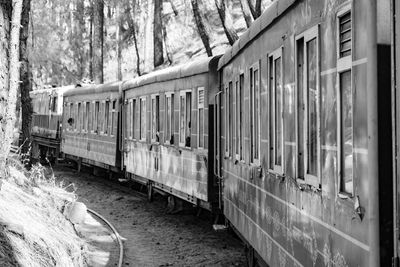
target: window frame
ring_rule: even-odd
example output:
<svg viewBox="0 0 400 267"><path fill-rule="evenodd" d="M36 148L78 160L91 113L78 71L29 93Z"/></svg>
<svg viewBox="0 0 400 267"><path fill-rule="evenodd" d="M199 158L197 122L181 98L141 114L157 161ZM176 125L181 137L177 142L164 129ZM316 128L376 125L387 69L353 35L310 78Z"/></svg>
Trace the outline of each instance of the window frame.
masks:
<svg viewBox="0 0 400 267"><path fill-rule="evenodd" d="M197 139L198 149L206 149L205 144L205 124L206 118L205 120L205 115L206 103L205 105L206 99L206 91L204 86L201 86L197 88ZM200 109L203 109L203 119L202 123L203 127L203 132L202 136L203 140L203 146L200 146L200 137L201 139L200 130ZM200 91L203 91L203 102L201 105L200 102Z"/></svg>
<svg viewBox="0 0 400 267"><path fill-rule="evenodd" d="M249 77L253 78L252 79L249 84L250 85L249 98L249 114L250 120L249 118L250 126L250 165L260 166L261 160L260 162L261 155L260 157L261 150L260 152L261 122L260 120L261 116L261 83L260 66L260 62L258 61L253 63L249 69L252 73ZM255 113L255 107L251 104L255 103L255 94L258 94L258 114L252 114ZM253 76L257 70L258 75L257 80L258 78L258 93L255 90L255 85L254 81L257 79ZM257 139L259 141L254 146L258 148L258 157L259 158L255 157L255 152L252 147L254 141L255 143ZM258 130L256 133L253 128L256 120L258 124ZM254 140L256 136L259 137L255 140Z"/></svg>
<svg viewBox="0 0 400 267"><path fill-rule="evenodd" d="M298 168L296 168L296 181L299 183L304 183L319 188L321 184L321 128L321 87L320 82L321 78L320 71L320 43L319 24L317 24L295 36L295 47L294 45L295 53L295 75L296 83L295 81L296 90L295 94L296 112L295 120L296 126L296 165L303 164L303 180L300 176ZM308 97L308 77L307 58L308 54L307 49L307 43L316 38L316 68L317 104L316 102L317 110L317 138L316 136L317 144L317 175L308 174L308 132L308 104L309 100ZM300 122L298 116L299 112L298 83L298 73L297 69L298 59L298 51L297 42L301 39L303 39L303 84L302 88L303 102L304 107L303 112L303 122ZM299 136L299 127L301 123L303 124L303 162L300 162L299 155L299 142L302 140L298 140Z"/></svg>
<svg viewBox="0 0 400 267"><path fill-rule="evenodd" d="M150 119L151 121L150 126L150 130L151 142L154 143L160 143L160 100L160 94L152 94L151 97L151 110ZM156 117L156 128L158 123L158 132L159 136L158 137L158 142L157 139L157 129L153 129L153 99L154 101ZM158 98L158 107L157 104L157 96ZM158 108L158 116L157 113L157 106ZM155 131L155 132L152 131L156 130ZM153 135L154 133L154 137Z"/></svg>
<svg viewBox="0 0 400 267"><path fill-rule="evenodd" d="M351 99L352 103L353 111L354 112L354 79L352 62L353 58L354 44L354 14L351 3L350 3L340 8L336 15L336 31L337 39L336 37L337 57L336 77L337 101L337 125L338 167L338 175L337 173L338 181L338 185L337 192L338 196L343 198L354 197L355 193L354 180L354 113L351 120L352 124L352 192L351 193L342 190L342 178L343 173L342 168L342 152L344 148L342 146L342 109L341 111L342 103L342 91L340 85L340 74L350 70L351 92L352 97ZM350 11L351 25L351 51L350 55L343 57L340 56L340 18L347 14Z"/></svg>
<svg viewBox="0 0 400 267"><path fill-rule="evenodd" d="M139 127L140 125L139 134L139 141L146 142L147 138L147 107L146 103L147 101L147 97L145 96L141 96L143 97L139 97ZM142 122L143 108L144 106L144 132L143 134L142 128L143 120ZM143 107L142 105L143 103Z"/></svg>
<svg viewBox="0 0 400 267"><path fill-rule="evenodd" d="M284 174L284 170L285 162L284 157L285 153L284 144L284 123L283 104L284 86L283 82L284 80L283 57L283 46L279 47L279 48L268 54L268 81L271 76L271 71L273 74L273 79L274 81L272 89L269 81L268 88L269 88L268 95L269 114L268 121L269 150L268 157L268 167L269 171L282 175ZM275 102L275 96L276 92L275 83L275 62L279 57L281 60L281 67L280 65L281 73L281 82L282 88L280 117L282 128L281 138L282 136L281 146L282 160L281 165L277 165L275 160L276 140L275 115L276 111ZM273 162L273 166L271 166L271 162L270 155L272 149L274 154ZM272 131L273 137L272 143L270 139L271 133ZM270 62L272 58L272 67L271 69ZM273 121L269 120L272 116ZM270 101L272 97L272 102Z"/></svg>
<svg viewBox="0 0 400 267"><path fill-rule="evenodd" d="M224 95L223 93L224 99L223 98L224 103L223 108L224 108L225 120L224 128L225 140L225 153L224 153L226 158L229 158L230 151L229 150L229 137L230 139L229 132L229 126L230 128L229 121L229 110L228 106L229 98L228 91L229 93L229 82L227 82L224 86Z"/></svg>
<svg viewBox="0 0 400 267"><path fill-rule="evenodd" d="M179 94L179 144L178 142L179 146L180 147L188 149L191 149L192 146L192 141L190 144L191 146L186 146L186 139L187 135L186 131L188 120L187 121L188 115L186 111L187 107L187 93L190 93L190 98L191 104L190 113L192 113L193 105L193 100L192 102L193 94L192 89L188 89L186 90L181 90ZM184 135L184 139L182 144L181 139L181 128L180 130L181 124L181 97L184 96L184 101L185 105L183 111L184 109L185 114L184 116L185 120ZM192 116L192 114L190 114L190 119ZM191 134L190 137L191 139Z"/></svg>
<svg viewBox="0 0 400 267"><path fill-rule="evenodd" d="M171 142L170 141L173 136L174 138L174 142L175 144L174 127L174 111L175 113L174 106L174 92L166 92L165 95L165 144L170 145L171 145ZM169 98L171 100L171 104L170 109L171 109L170 118L170 128L168 133L168 130L167 120L168 114L168 107L167 103ZM168 134L170 138L169 140L168 138Z"/></svg>
<svg viewBox="0 0 400 267"><path fill-rule="evenodd" d="M239 127L240 134L239 153L239 161L244 163L245 161L244 149L243 147L245 142L244 137L245 137L244 130L245 125L244 121L244 117L245 101L244 99L245 95L245 73L242 69L239 73L239 93L240 97L239 116L239 122L240 120ZM241 82L241 77L243 77L243 85Z"/></svg>

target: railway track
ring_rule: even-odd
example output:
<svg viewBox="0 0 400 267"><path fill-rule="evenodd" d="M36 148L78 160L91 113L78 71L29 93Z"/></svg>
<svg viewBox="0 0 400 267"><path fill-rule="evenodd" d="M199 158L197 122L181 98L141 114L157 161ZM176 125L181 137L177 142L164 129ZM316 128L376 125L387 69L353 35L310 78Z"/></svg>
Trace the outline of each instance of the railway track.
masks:
<svg viewBox="0 0 400 267"><path fill-rule="evenodd" d="M119 246L119 254L118 265L116 266L120 267L122 266L124 254L124 249L122 241L120 236L118 232L114 226L107 220L101 215L93 210L92 210L88 208L89 209L87 209L89 213L95 216L105 223L112 231L116 238Z"/></svg>

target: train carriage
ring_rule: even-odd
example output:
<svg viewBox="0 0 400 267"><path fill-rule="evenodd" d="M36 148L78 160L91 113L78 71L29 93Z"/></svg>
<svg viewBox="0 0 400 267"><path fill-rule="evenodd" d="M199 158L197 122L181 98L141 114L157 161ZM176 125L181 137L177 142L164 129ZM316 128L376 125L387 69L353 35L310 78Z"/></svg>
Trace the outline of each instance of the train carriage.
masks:
<svg viewBox="0 0 400 267"><path fill-rule="evenodd" d="M174 67L152 73L123 83L124 110L122 119L123 123L123 165L127 175L135 180L147 185L150 195L153 187L202 207L211 210L217 199L218 188L211 169L213 161L213 139L209 137L212 132L209 121L210 114L209 103L213 96L218 91L217 74L216 68L219 57L214 57L196 61L182 66Z"/></svg>
<svg viewBox="0 0 400 267"><path fill-rule="evenodd" d="M59 156L60 150L62 115L63 94L68 90L72 89L74 86L67 86L63 87L60 87L36 90L29 93L32 100L32 111L33 109L31 130L32 138L32 154L33 158L37 159L41 156L43 158L47 156L51 159L55 159Z"/></svg>
<svg viewBox="0 0 400 267"><path fill-rule="evenodd" d="M367 266L380 257L382 266L389 266L393 249L392 178L390 94L390 1L379 1L378 8L367 1L278 0L272 3L264 13L220 59L219 64L221 94L217 97L215 117L216 155L215 162L218 176L223 179L223 198L224 214L229 222L248 244L250 258L271 266ZM379 109L367 108L367 104L379 100ZM372 64L377 64L380 72L372 72ZM379 135L372 134L378 127L377 122L379 116ZM379 143L379 151L371 147ZM377 38L371 35L378 28ZM382 204L378 213L379 200ZM379 164L379 173L375 172Z"/></svg>
<svg viewBox="0 0 400 267"><path fill-rule="evenodd" d="M120 91L121 82L113 82L99 85L91 85L75 88L65 92L64 97L63 126L63 133L61 145L61 150L65 156L78 162L79 169L81 164L100 167L113 172L119 172L121 159L119 151L120 137L119 127Z"/></svg>

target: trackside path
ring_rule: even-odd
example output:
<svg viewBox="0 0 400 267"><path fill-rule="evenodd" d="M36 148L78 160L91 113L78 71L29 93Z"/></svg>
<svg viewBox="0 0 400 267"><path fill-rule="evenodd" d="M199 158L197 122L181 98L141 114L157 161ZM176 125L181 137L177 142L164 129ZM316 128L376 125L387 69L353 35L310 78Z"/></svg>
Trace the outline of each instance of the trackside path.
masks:
<svg viewBox="0 0 400 267"><path fill-rule="evenodd" d="M122 237L126 239L124 243L124 266L245 266L244 248L242 242L227 232L216 232L212 230L212 225L208 219L190 214L183 214L169 215L165 213L166 203L162 197L156 197L154 202L150 203L139 193L98 177L85 173L78 174L75 170L65 167L58 167L54 171L58 181L64 181L64 186L73 183L80 200L90 208L98 212L113 224ZM116 262L112 261L108 266L115 266Z"/></svg>

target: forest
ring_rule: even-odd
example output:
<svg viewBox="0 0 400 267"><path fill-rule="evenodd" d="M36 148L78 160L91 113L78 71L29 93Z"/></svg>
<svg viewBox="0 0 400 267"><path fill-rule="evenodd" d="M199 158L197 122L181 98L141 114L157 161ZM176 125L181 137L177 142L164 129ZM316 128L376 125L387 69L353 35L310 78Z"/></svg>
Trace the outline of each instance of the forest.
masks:
<svg viewBox="0 0 400 267"><path fill-rule="evenodd" d="M93 81L99 83L130 78L147 73L155 69L182 63L194 58L220 54L240 36L269 4L269 0L121 0L94 1L90 0L38 0L31 3L28 47L29 61L31 65L33 88L42 88L46 86L59 86Z"/></svg>

